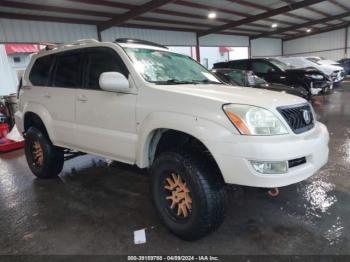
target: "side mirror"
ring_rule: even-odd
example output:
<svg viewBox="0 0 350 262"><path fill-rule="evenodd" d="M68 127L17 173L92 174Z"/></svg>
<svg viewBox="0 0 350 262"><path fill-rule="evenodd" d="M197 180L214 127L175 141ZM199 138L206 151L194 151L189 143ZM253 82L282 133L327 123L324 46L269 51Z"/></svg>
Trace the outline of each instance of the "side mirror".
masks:
<svg viewBox="0 0 350 262"><path fill-rule="evenodd" d="M105 72L100 75L99 80L99 84L101 88L102 89L106 91L115 92L127 93L130 91L129 86L129 82L127 78L122 74L118 72Z"/></svg>

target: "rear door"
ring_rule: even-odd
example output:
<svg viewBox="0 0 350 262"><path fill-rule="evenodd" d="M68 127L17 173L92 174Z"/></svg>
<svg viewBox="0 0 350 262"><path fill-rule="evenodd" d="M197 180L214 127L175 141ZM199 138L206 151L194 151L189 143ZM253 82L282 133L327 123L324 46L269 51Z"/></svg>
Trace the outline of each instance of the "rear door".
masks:
<svg viewBox="0 0 350 262"><path fill-rule="evenodd" d="M62 146L75 148L77 145L77 141L75 138L75 97L77 88L82 87L82 52L79 50L75 50L71 51L62 52L55 55L55 62L53 67L49 86L45 95L44 102L50 113L53 121L51 125L54 136L54 143Z"/></svg>
<svg viewBox="0 0 350 262"><path fill-rule="evenodd" d="M103 91L99 85L99 77L104 72L117 72L121 73L128 79L129 73L124 63L115 50L109 47L95 47L86 49L84 55L85 59L84 80L84 89L77 89L76 109L77 137L82 151L100 154L114 159L132 163L135 159L136 145L136 132L135 109L137 95Z"/></svg>

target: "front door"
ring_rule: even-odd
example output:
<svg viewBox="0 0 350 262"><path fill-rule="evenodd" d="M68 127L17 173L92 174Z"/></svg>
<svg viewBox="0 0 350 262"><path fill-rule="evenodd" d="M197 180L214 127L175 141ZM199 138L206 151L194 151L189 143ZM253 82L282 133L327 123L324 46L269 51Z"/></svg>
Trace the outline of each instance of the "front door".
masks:
<svg viewBox="0 0 350 262"><path fill-rule="evenodd" d="M84 84L84 88L77 90L76 101L76 133L79 144L82 151L89 152L102 155L113 159L131 163L135 162L136 142L136 132L135 109L137 95L103 91L99 85L99 77L104 72L119 72L128 78L129 74L127 69L124 63L114 49L106 47L85 48L84 58L85 56Z"/></svg>

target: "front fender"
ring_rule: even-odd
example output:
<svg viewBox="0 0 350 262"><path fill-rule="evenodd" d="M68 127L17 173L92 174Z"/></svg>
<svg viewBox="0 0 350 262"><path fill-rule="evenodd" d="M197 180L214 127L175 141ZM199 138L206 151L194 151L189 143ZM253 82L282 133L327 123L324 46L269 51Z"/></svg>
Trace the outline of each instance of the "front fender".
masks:
<svg viewBox="0 0 350 262"><path fill-rule="evenodd" d="M226 127L215 122L198 117L182 114L167 112L157 112L149 115L141 124L139 129L140 131L139 139L136 150L136 163L139 167L144 168L150 166L149 153L149 148L152 137L157 130L162 129L169 129L179 131L193 136L204 144L211 153L212 151L207 140L212 142L216 140L222 142L232 136L235 131L234 129L230 130ZM215 160L215 155L213 155L213 156Z"/></svg>
<svg viewBox="0 0 350 262"><path fill-rule="evenodd" d="M26 114L30 112L35 114L39 116L43 123L46 129L48 134L51 141L55 141L56 139L54 132L52 129L52 121L53 123L52 117L48 110L43 106L40 104L27 102L23 107L23 127L22 127L24 130L24 121Z"/></svg>

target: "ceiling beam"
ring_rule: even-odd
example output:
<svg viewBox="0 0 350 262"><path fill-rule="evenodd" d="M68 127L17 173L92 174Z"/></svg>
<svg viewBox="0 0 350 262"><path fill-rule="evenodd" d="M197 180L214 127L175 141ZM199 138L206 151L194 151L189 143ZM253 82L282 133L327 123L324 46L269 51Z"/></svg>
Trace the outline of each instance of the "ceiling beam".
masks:
<svg viewBox="0 0 350 262"><path fill-rule="evenodd" d="M340 29L350 26L350 22L345 22L347 23L341 23L334 25L318 29L313 31L314 32L309 33L305 32L306 33L294 35L290 37L287 37L283 38L283 41L288 41L300 38L307 37L312 35L316 35L322 33L328 32Z"/></svg>
<svg viewBox="0 0 350 262"><path fill-rule="evenodd" d="M119 2L114 2L106 0L66 0L72 2L88 4L100 6L104 6L117 8L130 9L137 7L137 6L132 4ZM176 11L159 8L151 11L149 12L154 13L165 15L173 16L178 17L182 17L194 19L199 19L207 21L207 19L208 19L206 15L202 15L190 13ZM216 21L224 23L228 23L233 21L234 20L217 17ZM261 28L266 29L266 25L264 25L257 23L251 23L250 25L252 26ZM285 22L285 24L292 25L296 25L293 23ZM204 9L208 10L208 7Z"/></svg>
<svg viewBox="0 0 350 262"><path fill-rule="evenodd" d="M339 7L345 11L350 11L350 8L340 3L335 0L330 0L328 1L335 5Z"/></svg>
<svg viewBox="0 0 350 262"><path fill-rule="evenodd" d="M182 21L165 19L149 17L137 17L131 20L138 21L151 22L165 24L182 25L187 26L200 27L207 28L210 26L206 23L190 22L186 21ZM254 29L246 28L236 28L233 30L245 32L260 33L264 33L268 31L264 30Z"/></svg>
<svg viewBox="0 0 350 262"><path fill-rule="evenodd" d="M23 20L39 21L52 22L68 23L79 24L96 25L100 22L98 21L86 19L68 18L50 16L46 16L40 15L41 16L35 15L21 14L2 12L0 12L0 18L14 19Z"/></svg>
<svg viewBox="0 0 350 262"><path fill-rule="evenodd" d="M100 23L98 27L99 27L99 31L102 31L107 29L113 26L117 26L129 20L139 16L147 12L149 12L158 8L166 4L173 2L175 0L152 0L150 1L145 3L145 4L135 7L123 14L119 14L107 21Z"/></svg>
<svg viewBox="0 0 350 262"><path fill-rule="evenodd" d="M247 0L229 0L230 2L239 4L244 6L249 7L266 11L269 11L274 9L267 6L256 3L245 1ZM294 18L303 20L310 21L311 19L307 17L294 14L292 14L288 13L287 15ZM286 1L282 0L284 1L282 2L288 2Z"/></svg>
<svg viewBox="0 0 350 262"><path fill-rule="evenodd" d="M320 11L312 7L306 7L305 9L312 12L323 16L324 17L329 17L329 14L326 13L322 11ZM282 0L283 2L288 3L292 3L295 1L287 0ZM332 24L326 23L323 24L330 26ZM312 19L308 19L308 21L312 21ZM345 22L347 21L342 21Z"/></svg>
<svg viewBox="0 0 350 262"><path fill-rule="evenodd" d="M278 15L298 9L306 7L315 4L325 1L326 0L306 0L299 2L290 4L285 6L268 11L255 15L250 16L244 19L239 20L228 23L220 26L214 27L211 29L204 31L198 33L199 36L203 36L214 33L220 32L220 31L240 26L249 23L268 18L274 16Z"/></svg>
<svg viewBox="0 0 350 262"><path fill-rule="evenodd" d="M3 7L7 7L21 9L40 11L51 12L59 13L72 14L76 14L89 16L104 17L108 17L110 18L116 15L115 13L100 12L98 11L79 9L73 8L69 8L57 6L45 5L36 4L21 2L16 2L3 0L1 1L0 2L0 6Z"/></svg>
<svg viewBox="0 0 350 262"><path fill-rule="evenodd" d="M220 12L242 17L245 18L249 17L249 14L235 10L211 6L205 4L192 2L183 0L178 0L174 2L174 4L193 8L207 10L205 11L214 10ZM264 20L271 22L272 23L276 23L283 24L291 26L296 25L295 23L273 19L268 18ZM242 1L231 0L227 0L234 3L241 4ZM259 5L260 6L259 4L254 4L255 6ZM265 24L262 26L266 28ZM232 22L233 20L229 21Z"/></svg>
<svg viewBox="0 0 350 262"><path fill-rule="evenodd" d="M16 14L14 13L0 12L0 18L12 19L21 20L40 21L53 22L66 23L81 24L96 25L100 22L98 21L85 19L67 18L48 16L36 15ZM125 23L119 26L123 27L134 28L139 28L159 30L164 30L184 32L195 32L199 29L193 28L183 28L168 26L145 25L135 24L129 23ZM223 32L219 34L227 35L248 36L252 36L249 34L241 33L227 32Z"/></svg>
<svg viewBox="0 0 350 262"><path fill-rule="evenodd" d="M270 35L281 34L282 34L288 31L293 31L297 29L303 28L307 28L313 25L320 24L331 21L336 20L350 16L350 11L344 13L333 16L328 17L321 19L316 20L309 22L304 23L293 27L282 28L255 36L252 37L252 39L258 39L256 38L266 37ZM332 26L334 25L329 25Z"/></svg>

